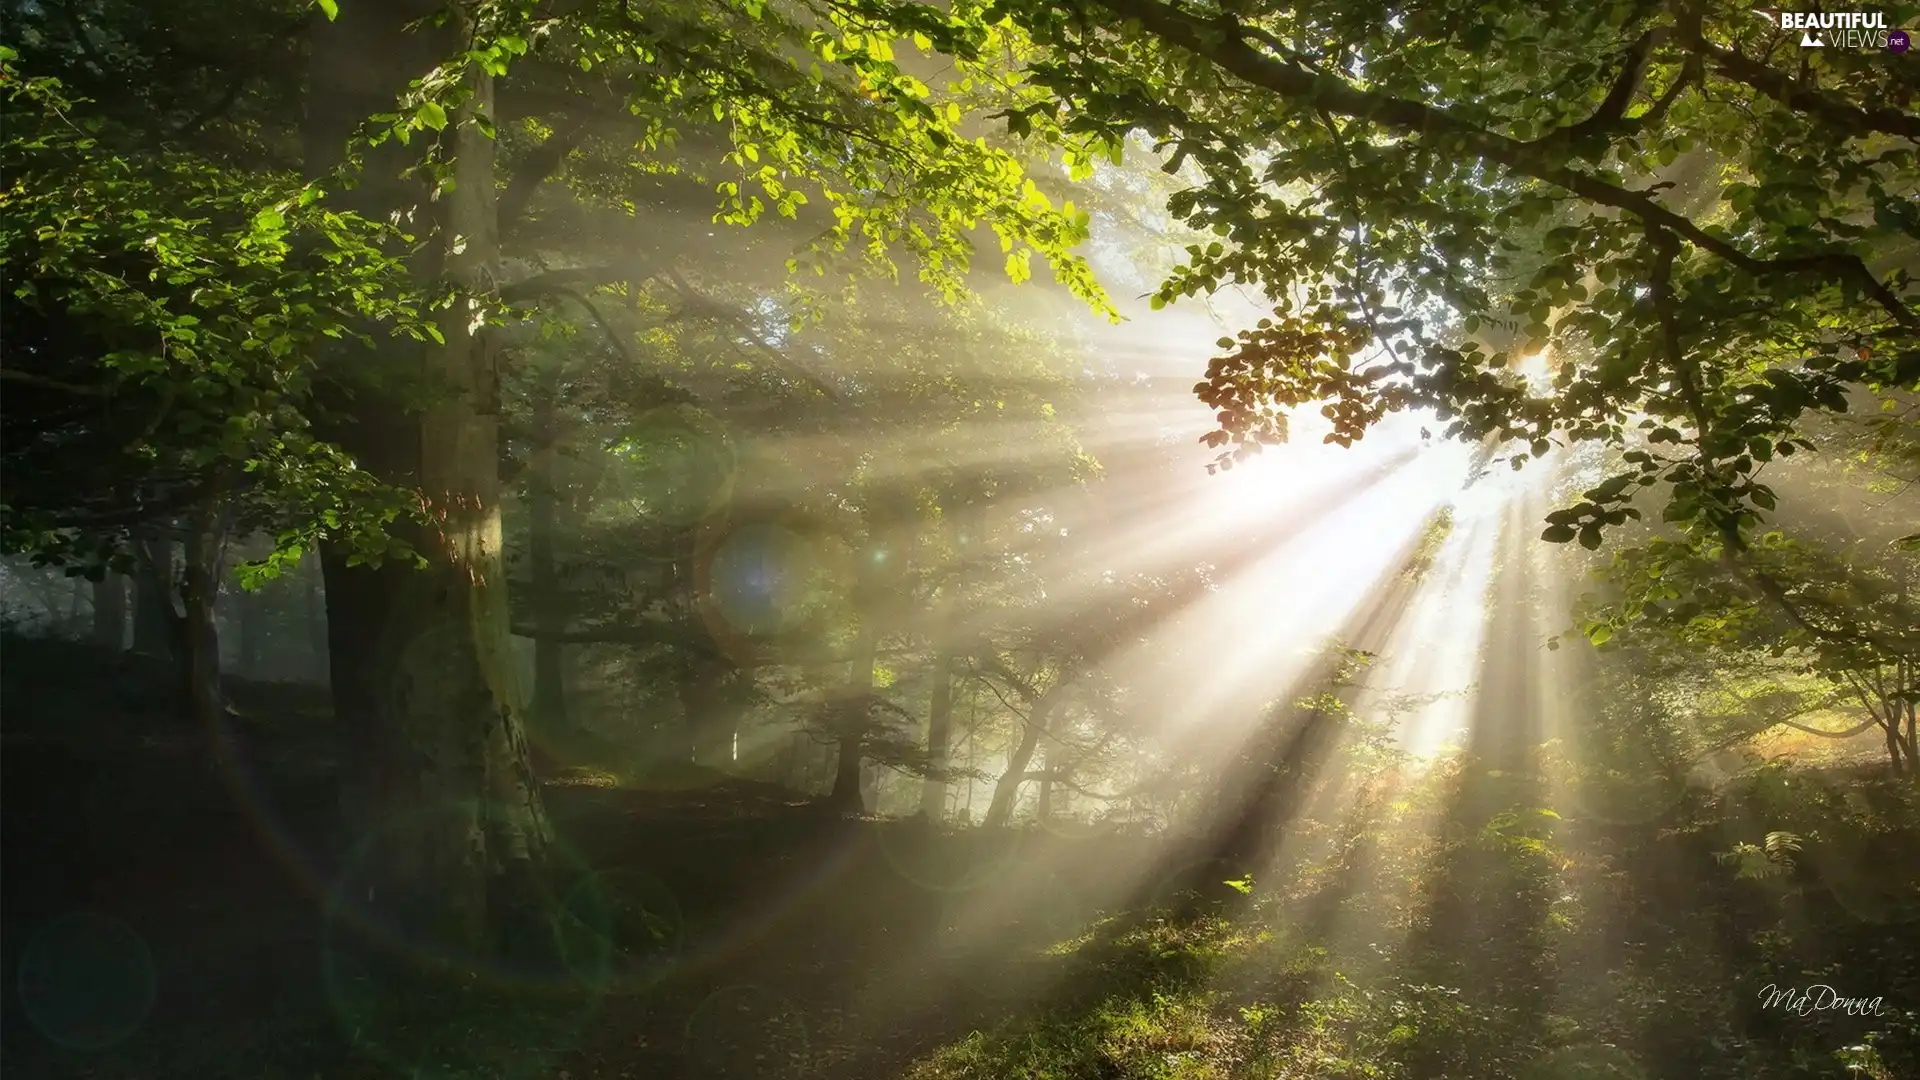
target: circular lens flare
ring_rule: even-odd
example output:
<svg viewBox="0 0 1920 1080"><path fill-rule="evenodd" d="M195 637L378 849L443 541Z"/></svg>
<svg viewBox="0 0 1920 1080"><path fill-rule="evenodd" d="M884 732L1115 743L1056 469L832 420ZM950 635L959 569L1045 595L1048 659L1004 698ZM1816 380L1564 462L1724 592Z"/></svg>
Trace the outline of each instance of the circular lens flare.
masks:
<svg viewBox="0 0 1920 1080"><path fill-rule="evenodd" d="M56 919L33 932L19 962L17 989L26 1019L50 1041L73 1050L103 1050L125 1041L140 1027L155 1002L157 977L153 958L144 939L130 926L117 918L96 912L78 912Z"/></svg>

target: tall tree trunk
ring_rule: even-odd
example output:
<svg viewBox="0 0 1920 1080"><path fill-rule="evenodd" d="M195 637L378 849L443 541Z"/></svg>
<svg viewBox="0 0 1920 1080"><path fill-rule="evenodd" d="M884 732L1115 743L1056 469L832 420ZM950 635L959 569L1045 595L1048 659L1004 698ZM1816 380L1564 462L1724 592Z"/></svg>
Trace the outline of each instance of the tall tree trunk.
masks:
<svg viewBox="0 0 1920 1080"><path fill-rule="evenodd" d="M380 363L418 371L437 390L422 408L364 393L353 402L353 423L331 434L386 481L417 490L428 525L400 528L425 565L351 566L339 544L323 546L335 710L351 728L351 754L342 793L351 838L356 841L354 899L444 961L459 962L509 944L551 953L551 934L533 908L552 835L532 769L509 637L502 555L498 371L478 307L461 301L441 316L442 345L394 348ZM354 127L368 114L392 110L395 95L442 58L456 56L472 32L462 6L444 30L409 34L406 25L440 10L433 0L344 0L337 20L320 24L311 52L308 124L309 165L318 173L335 162ZM492 78L473 65L466 73L468 96L439 138L455 184L431 204L399 172L406 164L390 146L374 152L353 202L372 216L436 214L437 233L416 272L424 278L442 274L472 293L487 290L497 265L494 146L477 122L493 112Z"/></svg>
<svg viewBox="0 0 1920 1080"><path fill-rule="evenodd" d="M164 537L149 534L135 537L134 609L132 650L137 654L154 658L169 658L173 651L173 622L177 618L173 605L175 569L172 541Z"/></svg>
<svg viewBox="0 0 1920 1080"><path fill-rule="evenodd" d="M1904 740L1909 760L1915 767L1916 772L1920 772L1920 704L1915 701L1915 693L1920 691L1920 685L1916 685L1912 677L1908 676L1906 683L1908 695L1905 702L1905 731Z"/></svg>
<svg viewBox="0 0 1920 1080"><path fill-rule="evenodd" d="M840 812L865 814L867 809L862 777L866 738L872 721L870 703L873 687L873 672L877 646L877 632L870 626L862 629L855 646L838 718L839 734L836 751L834 782L828 798L828 806Z"/></svg>
<svg viewBox="0 0 1920 1080"><path fill-rule="evenodd" d="M178 636L182 649L178 661L183 687L184 708L197 720L210 725L224 716L225 704L220 681L220 647L215 611L221 584L227 528L222 499L218 495L197 509L189 523L180 578L180 589L183 611Z"/></svg>
<svg viewBox="0 0 1920 1080"><path fill-rule="evenodd" d="M951 650L943 647L934 658L928 716L927 757L930 774L923 783L919 812L922 816L936 820L944 819L948 785L945 772L950 768L953 694L953 674L956 658Z"/></svg>
<svg viewBox="0 0 1920 1080"><path fill-rule="evenodd" d="M734 708L733 673L712 660L696 656L687 659L687 668L677 688L687 730L688 758L696 764L718 768L730 765L737 719Z"/></svg>
<svg viewBox="0 0 1920 1080"><path fill-rule="evenodd" d="M978 741L969 737L968 741L968 764L969 778L967 783L965 807L964 814L966 823L970 825L974 822L972 807L973 808L975 788L979 785L973 777L978 765Z"/></svg>
<svg viewBox="0 0 1920 1080"><path fill-rule="evenodd" d="M903 552L888 550L896 543L893 526L912 512L912 503L901 489L874 484L865 491L868 538L855 572L851 601L861 623L836 719L838 725L834 781L828 800L829 806L844 813L867 813L868 801L863 767L875 719L873 704L875 662L881 629L896 616L899 599L890 589L905 569Z"/></svg>
<svg viewBox="0 0 1920 1080"><path fill-rule="evenodd" d="M319 558L310 562L304 572L303 607L302 613L311 664L310 670L322 680L327 678L329 665L328 622L325 597L323 595L324 569Z"/></svg>
<svg viewBox="0 0 1920 1080"><path fill-rule="evenodd" d="M527 486L529 591L528 599L534 626L544 632L534 639L533 687L529 710L531 722L544 731L557 732L568 728L564 681L564 644L556 637L565 620L557 562L558 503L555 470L558 437L557 404L559 367L551 365L542 373L534 398L534 445Z"/></svg>
<svg viewBox="0 0 1920 1080"><path fill-rule="evenodd" d="M93 583L92 590L93 609L92 640L97 647L117 654L124 648L126 628L127 580L122 574L108 573L101 581Z"/></svg>
<svg viewBox="0 0 1920 1080"><path fill-rule="evenodd" d="M981 523L981 504L955 498L947 501L957 505L943 506L941 535L946 543L945 557L951 561L951 576L941 583L931 599L933 607L931 631L935 653L931 674L926 749L929 774L923 782L918 814L930 820L943 820L947 815L946 806L950 782L946 774L952 763L953 672L958 659L952 638L961 613L959 599L969 571L966 555Z"/></svg>
<svg viewBox="0 0 1920 1080"><path fill-rule="evenodd" d="M69 579L69 608L62 629L62 633L77 637L90 632L90 623L85 619L90 593L87 581L77 576Z"/></svg>
<svg viewBox="0 0 1920 1080"><path fill-rule="evenodd" d="M240 588L233 593L233 598L238 638L237 646L238 660L236 674L242 677L252 678L259 674L261 649L265 627L264 599L258 592Z"/></svg>
<svg viewBox="0 0 1920 1080"><path fill-rule="evenodd" d="M1036 820L1042 823L1050 821L1053 813L1054 771L1054 750L1051 746L1040 748L1041 765L1035 812Z"/></svg>
<svg viewBox="0 0 1920 1080"><path fill-rule="evenodd" d="M806 791L808 781L806 768L809 758L806 752L810 744L803 733L796 733L790 737L782 756L783 762L781 770L782 782L791 789L797 791Z"/></svg>
<svg viewBox="0 0 1920 1080"><path fill-rule="evenodd" d="M1023 727L1021 738L1010 756L1006 769L997 782L983 824L987 827L1001 827L1009 822L1021 786L1040 740L1045 731L1051 707L1058 687L1044 694L1032 706Z"/></svg>

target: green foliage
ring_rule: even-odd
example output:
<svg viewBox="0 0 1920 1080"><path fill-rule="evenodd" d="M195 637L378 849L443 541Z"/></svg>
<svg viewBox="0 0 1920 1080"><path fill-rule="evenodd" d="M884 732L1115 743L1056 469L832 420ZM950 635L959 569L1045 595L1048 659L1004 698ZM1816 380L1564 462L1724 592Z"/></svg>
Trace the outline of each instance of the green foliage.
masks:
<svg viewBox="0 0 1920 1080"><path fill-rule="evenodd" d="M1784 722L1811 734L1882 728L1893 767L1910 771L1917 765L1909 705L1916 697L1914 656L1920 651L1920 610L1913 601L1917 567L1903 553L1890 553L1872 537L1849 537L1807 528L1813 535L1803 542L1776 530L1757 537L1744 551L1735 554L1710 537L1656 537L1620 550L1598 570L1604 593L1588 600L1587 636L1596 646L1612 642L1633 649L1680 648L1661 662L1672 679L1690 656L1697 672L1712 668L1717 682L1745 698L1754 733ZM1820 713L1840 718L1809 727Z"/></svg>
<svg viewBox="0 0 1920 1080"><path fill-rule="evenodd" d="M1795 1077L1898 1074L1920 1055L1916 1015L1906 1005L1869 1020L1818 1013L1784 1016L1751 1006L1767 983L1828 983L1888 995L1908 992L1912 951L1897 907L1918 883L1890 857L1920 836L1911 790L1775 765L1662 816L1625 821L1562 814L1516 800L1536 783L1565 787L1571 762L1549 756L1525 776L1499 773L1463 758L1444 759L1422 775L1396 764L1343 774L1317 812L1291 826L1299 858L1273 881L1268 898L1239 917L1106 923L1077 945L1082 967L1057 1006L943 1047L909 1074L919 1080L998 1076L1418 1078L1461 1075L1518 1080ZM1716 853L1716 839L1762 826L1763 840ZM1866 878L1868 864L1889 867L1883 878Z"/></svg>
<svg viewBox="0 0 1920 1080"><path fill-rule="evenodd" d="M557 15L524 0L490 0L471 13L482 33L472 48L417 79L393 111L368 118L361 144L371 146L441 131L467 98L466 70L475 65L512 86L537 78L543 92L573 98L585 109L619 108L647 129L641 147L662 152L684 144L723 150L688 160L662 153L650 171L696 178L717 196L713 221L738 226L757 224L765 213L822 225L787 269L824 276L830 267L896 276L898 253L909 255L921 279L950 301L967 294L976 231L988 226L1000 241L1010 279L1023 280L1036 253L1072 293L1105 312L1111 310L1085 261L1072 250L1088 236L1086 215L1054 203L1036 187L1014 155L962 130L978 122L982 108L965 93L970 81L995 68L1009 32L972 3L933 9L893 3L832 5L805 12L757 2L714 4L662 0L635 10L629 4L586 3ZM911 73L895 46L911 41L915 50L958 65L962 77L947 91ZM451 182L451 167L435 146L421 164L441 188Z"/></svg>
<svg viewBox="0 0 1920 1080"><path fill-rule="evenodd" d="M281 534L283 559L325 535L346 536L367 559L402 553L384 530L408 505L313 433L315 355L332 341L398 333L423 341L439 334L399 263L387 253L389 229L325 207L318 189L287 176L241 173L187 153L139 147L54 80L21 71L11 50L0 55L6 88L4 225L0 225L0 265L10 286L4 298L8 395L4 547L58 562L97 559L95 541L138 519L121 516L143 501L177 508L223 492L242 497L249 522ZM96 487L74 491L83 477Z"/></svg>
<svg viewBox="0 0 1920 1080"><path fill-rule="evenodd" d="M1191 185L1167 200L1170 216L1219 240L1193 248L1153 296L1154 307L1241 283L1262 289L1274 313L1225 343L1196 390L1220 423L1205 439L1228 459L1285 436L1282 409L1316 402L1335 423L1330 440L1348 444L1391 411L1430 409L1451 437L1525 444L1515 463L1563 441L1604 443L1622 450L1628 468L1550 519L1545 539L1597 547L1605 533L1638 516L1637 493L1656 484L1664 520L1739 548L1779 498L1757 475L1767 461L1803 448L1808 417L1846 411L1848 393L1911 389L1919 378L1912 299L1912 116L1880 105L1900 98L1899 69L1872 52L1784 50L1804 71L1757 59L1779 34L1741 4L1488 7L1480 4L1238 5L1212 16L1158 0L1101 0L1094 9L1012 0L996 8L1033 39L1027 82L1054 95L1023 110L1023 126L1109 140L1143 133ZM1551 377L1534 387L1508 369L1546 349Z"/></svg>
<svg viewBox="0 0 1920 1080"><path fill-rule="evenodd" d="M131 414L116 433L136 465L101 447L90 489L122 508L140 488L146 519L207 497L212 483L247 500L243 523L282 535L281 555L252 569L266 572L323 536L353 537L357 559L399 554L384 528L416 508L311 433L317 421L354 421L319 408L342 388L412 401L422 389L393 374L407 365L348 363L321 338L365 345L378 328L433 339L439 332L412 268L399 261L420 240L336 211L320 190L254 164L285 145L299 119L278 85L245 78L201 115L181 119L136 95L54 109L55 81L10 75L9 167L14 183L6 257L10 280L38 282L9 299L9 321L70 319L45 331L81 339L8 352L7 372L37 421L62 390L159 416L150 432ZM1074 247L1086 236L1087 216L1040 193L1012 154L968 133L991 102L961 77L954 86L925 80L895 47L951 56L975 76L994 68L1007 31L970 6L939 13L909 5L841 6L814 17L769 4L575 5L559 15L532 4L490 1L466 13L479 34L407 85L391 108L372 115L326 186L343 190L396 161L442 195L453 186L450 128L470 121L507 145L503 160L516 163L528 134L612 154L622 175L613 187L579 186L572 212L614 207L631 219L649 181L682 176L719 193L716 222L754 225L768 208L812 233L800 256L755 260L796 270L896 273L895 255L907 254L935 295L957 303L967 291L975 232L991 228L1016 278L1038 253L1070 291L1099 307L1106 302ZM32 61L108 87L170 51L234 46L198 8L155 24L112 5L81 32L32 12ZM122 524L64 503L58 490L7 492L9 547L81 560ZM825 317L821 300L759 273L736 274L748 311L778 295L790 328ZM476 70L498 81L504 100L572 101L565 109L537 109L505 133L469 104ZM641 140L559 137L581 111L630 118L647 132ZM515 235L533 262L591 257L578 237L535 232ZM568 289L525 284L514 300L595 305ZM202 130L243 136L248 164L232 164L230 143L169 137ZM638 270L594 282L635 295L647 280ZM260 13L298 26L311 6ZM71 189L47 181L56 172L81 178ZM633 249L613 244L612 259L631 261ZM761 369L761 385L794 374ZM20 458L9 480L37 471ZM96 418L87 435L108 441Z"/></svg>

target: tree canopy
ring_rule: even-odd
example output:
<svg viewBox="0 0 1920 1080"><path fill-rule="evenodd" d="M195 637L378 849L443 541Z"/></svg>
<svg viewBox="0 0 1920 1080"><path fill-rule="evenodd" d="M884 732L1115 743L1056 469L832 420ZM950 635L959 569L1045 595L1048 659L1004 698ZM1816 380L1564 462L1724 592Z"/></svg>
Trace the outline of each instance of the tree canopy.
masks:
<svg viewBox="0 0 1920 1080"><path fill-rule="evenodd" d="M1663 518L1739 547L1777 501L1755 472L1777 454L1793 453L1808 414L1846 411L1848 394L1909 390L1920 375L1910 268L1916 234L1912 115L1888 104L1910 98L1913 72L1875 52L1825 50L1793 70L1780 51L1788 36L1740 5L1613 3L1495 10L1472 4L1367 5L1325 9L1119 0L1088 5L1006 4L995 10L1028 31L1036 50L1027 78L1050 94L1017 112L1015 124L1103 139L1117 149L1144 136L1190 184L1167 202L1171 215L1220 237L1173 271L1154 298L1160 304L1241 282L1261 288L1274 314L1222 344L1197 392L1219 415L1213 442L1242 452L1285 435L1279 409L1323 402L1339 440L1354 440L1390 411L1431 408L1448 435L1517 441L1521 455L1543 455L1553 443L1595 441L1621 448L1629 467L1553 518L1546 539L1597 544L1603 530L1641 512L1626 504L1637 486L1660 484ZM1524 353L1551 357L1551 386L1531 387L1506 373Z"/></svg>
<svg viewBox="0 0 1920 1080"><path fill-rule="evenodd" d="M1161 910L1141 894L1219 890L1310 910L1315 935L1352 907L1405 936L1415 957L1383 1006L1337 998L1352 1030L1403 1030L1382 1011L1455 1018L1431 1054L1392 1034L1404 1075L1522 1075L1518 1037L1464 1047L1458 1029L1518 1031L1548 996L1551 941L1593 951L1691 931L1606 905L1620 863L1700 862L1717 888L1774 887L1801 848L1855 867L1810 820L1878 853L1920 778L1920 535L1909 518L1920 470L1918 67L1883 48L1801 47L1795 30L1723 1L1280 3L1225 0L11 0L0 75L0 556L4 587L65 633L92 613L88 649L171 661L172 707L216 735L233 730L259 673L325 675L312 727L332 739L323 919L444 973L551 972L609 944L610 903L546 809L584 785L808 803L816 821L915 814L932 847L1077 822L1161 846L1113 858L1111 910ZM1854 750L1870 810L1795 805L1780 771L1733 760L1786 731ZM1490 973L1484 1013L1446 1012L1472 956ZM1912 883L1888 871L1866 893L1903 898ZM1007 1065L994 1075L1113 1071ZM298 637L301 664L259 662Z"/></svg>

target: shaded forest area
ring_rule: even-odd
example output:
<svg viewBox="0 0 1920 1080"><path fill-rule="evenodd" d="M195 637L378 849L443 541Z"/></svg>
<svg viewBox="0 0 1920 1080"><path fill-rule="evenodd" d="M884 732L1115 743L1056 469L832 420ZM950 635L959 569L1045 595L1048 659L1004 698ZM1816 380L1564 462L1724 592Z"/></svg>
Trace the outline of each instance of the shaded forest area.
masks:
<svg viewBox="0 0 1920 1080"><path fill-rule="evenodd" d="M1920 1077L1920 167L1920 64L1883 37L1806 49L1780 17L1718 2L1250 4L1163 0L178 0L0 0L0 981L0 1074L8 1078L707 1078L891 1080L1723 1080ZM1881 29L1920 28L1920 10L1894 4Z"/></svg>

